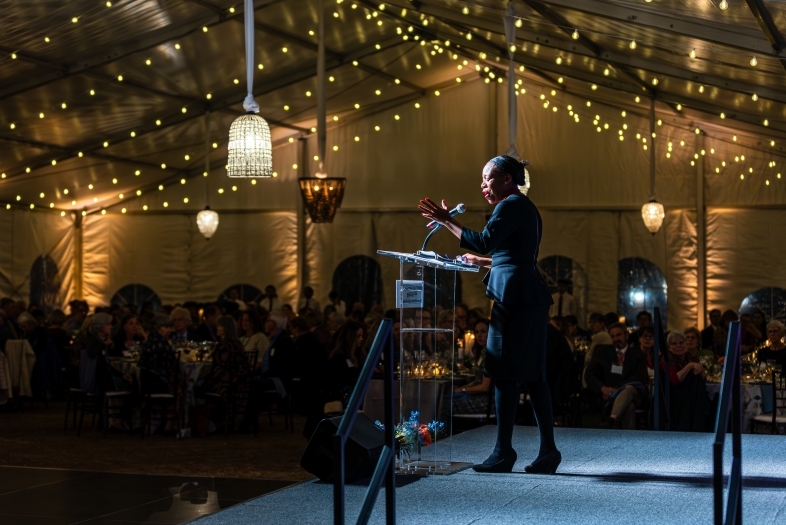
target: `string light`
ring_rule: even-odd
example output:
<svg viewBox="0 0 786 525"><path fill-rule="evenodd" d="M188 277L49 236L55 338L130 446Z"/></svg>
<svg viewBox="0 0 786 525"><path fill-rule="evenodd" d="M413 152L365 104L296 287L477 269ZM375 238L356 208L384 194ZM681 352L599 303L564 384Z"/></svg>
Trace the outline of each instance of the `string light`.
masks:
<svg viewBox="0 0 786 525"><path fill-rule="evenodd" d="M750 65L753 67L757 66L758 62L756 55L753 55L753 56L750 61Z"/></svg>
<svg viewBox="0 0 786 525"><path fill-rule="evenodd" d="M575 28L571 36L575 40L577 40L579 37L580 36L578 31Z"/></svg>
<svg viewBox="0 0 786 525"><path fill-rule="evenodd" d="M755 93L753 93L751 97L754 102L756 102L758 99L759 98L757 94Z"/></svg>
<svg viewBox="0 0 786 525"><path fill-rule="evenodd" d="M719 4L719 8L724 11L728 9L729 5L727 1L728 0L721 0Z"/></svg>
<svg viewBox="0 0 786 525"><path fill-rule="evenodd" d="M690 51L689 55L691 59L695 59L697 56L697 54L695 48L694 48Z"/></svg>
<svg viewBox="0 0 786 525"><path fill-rule="evenodd" d="M629 44L630 49L634 50L635 48L636 50L637 45L635 40L631 40Z"/></svg>

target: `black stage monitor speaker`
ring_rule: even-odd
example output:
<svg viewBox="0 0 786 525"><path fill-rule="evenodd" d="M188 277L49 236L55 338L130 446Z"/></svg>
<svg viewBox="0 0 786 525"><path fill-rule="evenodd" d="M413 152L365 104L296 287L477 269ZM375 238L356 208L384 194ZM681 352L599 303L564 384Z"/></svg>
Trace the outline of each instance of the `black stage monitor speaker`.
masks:
<svg viewBox="0 0 786 525"><path fill-rule="evenodd" d="M345 482L350 483L372 475L385 444L385 432L380 429L363 413L358 413L353 427L347 439L345 450ZM307 471L317 476L321 481L333 482L334 455L333 450L333 438L342 417L335 417L322 420L314 432L301 459L301 466Z"/></svg>

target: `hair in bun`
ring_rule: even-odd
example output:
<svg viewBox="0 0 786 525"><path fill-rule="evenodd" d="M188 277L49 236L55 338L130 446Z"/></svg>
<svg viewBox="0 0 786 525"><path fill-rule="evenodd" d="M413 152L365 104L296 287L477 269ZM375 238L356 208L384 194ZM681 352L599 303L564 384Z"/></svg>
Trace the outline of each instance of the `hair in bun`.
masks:
<svg viewBox="0 0 786 525"><path fill-rule="evenodd" d="M490 160L496 170L503 174L510 174L516 185L522 187L527 185L525 174L525 167L531 164L527 160L519 161L513 157L506 155L500 155Z"/></svg>

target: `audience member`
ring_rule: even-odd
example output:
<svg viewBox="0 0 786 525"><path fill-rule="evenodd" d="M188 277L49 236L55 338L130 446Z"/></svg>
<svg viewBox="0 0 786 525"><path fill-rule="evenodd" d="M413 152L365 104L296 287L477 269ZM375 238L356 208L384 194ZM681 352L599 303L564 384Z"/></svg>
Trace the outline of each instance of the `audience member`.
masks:
<svg viewBox="0 0 786 525"><path fill-rule="evenodd" d="M577 308L575 298L568 291L570 285L570 281L566 279L559 279L557 282L557 292L552 295L554 303L550 308L549 316L552 317L556 316L560 317L564 317L568 315L577 315Z"/></svg>
<svg viewBox="0 0 786 525"><path fill-rule="evenodd" d="M763 335L754 324L750 314L745 313L740 316L741 334L741 351L743 355L745 354L752 353L763 339Z"/></svg>
<svg viewBox="0 0 786 525"><path fill-rule="evenodd" d="M15 300L8 298L2 298L0 301L0 309L5 313L6 325L13 338L11 339L17 339L19 336L19 328L16 321L19 314Z"/></svg>
<svg viewBox="0 0 786 525"><path fill-rule="evenodd" d="M689 431L700 432L705 430L705 419L709 403L706 391L703 365L687 351L685 334L678 331L671 331L667 338L669 357L669 380L672 386L670 396L671 401L670 428L677 431ZM661 369L665 369L663 362L661 362Z"/></svg>
<svg viewBox="0 0 786 525"><path fill-rule="evenodd" d="M130 375L121 373L110 365L106 358L108 349L111 348L112 317L108 314L99 312L90 317L85 318L82 329L73 341L71 354L72 358L71 363L78 367L79 386L83 392L97 394L113 391L130 391L134 380Z"/></svg>
<svg viewBox="0 0 786 525"><path fill-rule="evenodd" d="M269 313L281 310L282 304L277 294L276 289L273 285L267 285L265 288L265 296L260 301L260 306L265 307Z"/></svg>
<svg viewBox="0 0 786 525"><path fill-rule="evenodd" d="M611 409L609 426L621 425L625 429L635 428L635 409L649 404L649 398L646 386L648 382L647 366L645 357L639 350L628 345L626 327L619 322L610 326L609 335L613 345L598 345L586 373L587 383L590 390L601 397Z"/></svg>
<svg viewBox="0 0 786 525"><path fill-rule="evenodd" d="M725 352L728 334L729 326L731 322L739 320L737 313L732 310L727 310L721 315L721 320L719 325L715 330L713 334L714 339L713 344L713 349L717 357L725 357Z"/></svg>
<svg viewBox="0 0 786 525"><path fill-rule="evenodd" d="M142 343L147 339L147 335L142 325L140 324L139 319L136 314L126 314L120 323L116 334L113 338L113 347L109 352L110 356L123 357L123 350L129 350L135 345Z"/></svg>
<svg viewBox="0 0 786 525"><path fill-rule="evenodd" d="M297 316L297 315L289 304L283 304L280 310L283 314L287 320L293 319L293 318Z"/></svg>
<svg viewBox="0 0 786 525"><path fill-rule="evenodd" d="M606 329L606 320L603 314L596 312L590 315L589 320L589 326L591 333L591 343L589 348L586 353L585 360L585 375L586 373L586 368L591 362L593 358L595 348L599 345L611 345L612 343L611 339Z"/></svg>
<svg viewBox="0 0 786 525"><path fill-rule="evenodd" d="M87 317L89 310L87 302L83 300L72 300L69 304L69 311L70 313L63 328L68 334L73 334L80 330L86 317Z"/></svg>
<svg viewBox="0 0 786 525"><path fill-rule="evenodd" d="M783 339L786 334L784 324L777 320L773 320L768 323L766 329L767 345L757 351L757 358L759 362L766 362L771 360L782 367L782 371L786 371L786 346Z"/></svg>
<svg viewBox="0 0 786 525"><path fill-rule="evenodd" d="M457 305L455 309L455 338L463 338L465 332L466 332L468 324L468 308L464 305Z"/></svg>
<svg viewBox="0 0 786 525"><path fill-rule="evenodd" d="M302 296L298 303L298 310L305 308L309 308L315 312L321 312L321 308L320 303L314 296L314 292L313 288L309 286L305 286L302 290Z"/></svg>
<svg viewBox="0 0 786 525"><path fill-rule="evenodd" d="M174 324L170 316L161 313L154 315L151 321L151 330L149 335L142 344L142 351L139 362L139 366L142 372L141 384L143 393L149 394L156 393L166 393L174 395L177 391L176 379L178 375L179 363L175 358L176 356L169 338L174 329Z"/></svg>
<svg viewBox="0 0 786 525"><path fill-rule="evenodd" d="M189 310L182 307L177 307L172 310L170 316L173 322L173 329L172 338L174 343L183 342L194 341L198 340L191 328L192 318Z"/></svg>
<svg viewBox="0 0 786 525"><path fill-rule="evenodd" d="M265 328L261 319L258 313L252 310L247 310L241 314L240 321L240 341L246 352L257 351L258 356L257 358L256 369L260 369L265 355L270 345L270 342L265 333Z"/></svg>
<svg viewBox="0 0 786 525"><path fill-rule="evenodd" d="M580 337L578 338L591 339L592 334L588 331L580 327L578 323L578 318L574 315L568 315L564 317L564 318L568 326L570 337L575 338Z"/></svg>
<svg viewBox="0 0 786 525"><path fill-rule="evenodd" d="M721 311L718 309L712 309L709 313L710 324L701 331L701 349L714 349L715 331L720 327L721 319Z"/></svg>
<svg viewBox="0 0 786 525"><path fill-rule="evenodd" d="M318 422L322 418L324 402L320 390L320 382L323 376L327 359L326 347L320 342L311 330L307 321L301 317L296 317L288 324L294 341L294 375L300 379L294 402L304 407L306 412L307 418L303 433L306 438L310 438Z"/></svg>
<svg viewBox="0 0 786 525"><path fill-rule="evenodd" d="M752 314L752 322L757 331L761 334L759 338L760 342L766 340L767 321L765 313L761 309L757 308Z"/></svg>
<svg viewBox="0 0 786 525"><path fill-rule="evenodd" d="M50 338L55 346L60 358L61 365L67 370L69 361L69 349L71 337L63 328L66 320L66 317L63 311L55 308L49 316L46 323ZM2 321L0 321L0 348L4 347L2 339ZM67 377L66 384L70 384Z"/></svg>
<svg viewBox="0 0 786 525"><path fill-rule="evenodd" d="M287 386L292 379L292 367L295 351L295 344L286 329L288 321L284 316L278 313L272 313L269 316L265 326L265 331L270 343L268 351L266 352L261 366L259 370L262 377L277 377Z"/></svg>
<svg viewBox="0 0 786 525"><path fill-rule="evenodd" d="M240 297L239 291L235 288L232 288L229 293L228 297L229 301L234 302L237 306L239 311L244 311L248 309L247 305Z"/></svg>
<svg viewBox="0 0 786 525"><path fill-rule="evenodd" d="M212 355L212 367L204 379L204 392L218 394L225 398L232 392L248 387L250 376L250 371L243 346L239 339L236 320L229 316L220 316L215 319L215 332L217 339L217 344Z"/></svg>
<svg viewBox="0 0 786 525"><path fill-rule="evenodd" d="M697 328L693 327L689 327L684 331L686 351L692 356L699 359L705 356L714 357L714 355L711 350L700 348L701 334Z"/></svg>
<svg viewBox="0 0 786 525"><path fill-rule="evenodd" d="M339 293L335 290L332 290L329 294L330 305L332 305L335 309L335 311L338 311L345 315L346 315L347 311L347 307L345 302L339 297Z"/></svg>
<svg viewBox="0 0 786 525"><path fill-rule="evenodd" d="M653 355L655 346L654 329L652 326L645 326L637 329L638 348L645 357L648 368L654 368L653 361Z"/></svg>
<svg viewBox="0 0 786 525"><path fill-rule="evenodd" d="M219 341L219 337L217 333L217 319L221 316L221 312L217 305L211 304L204 307L202 322L194 331L194 340L199 341L208 341L217 342Z"/></svg>
<svg viewBox="0 0 786 525"><path fill-rule="evenodd" d="M361 366L365 359L363 351L363 345L365 338L365 327L361 324L351 320L344 323L337 333L335 343L330 353L326 367L324 395L324 402L339 400L345 405L359 375Z"/></svg>
<svg viewBox="0 0 786 525"><path fill-rule="evenodd" d="M479 414L494 413L494 396L489 394L492 388L492 380L484 372L488 331L488 320L477 320L474 325L473 331L475 339L470 352L469 360L474 378L472 382L465 386L456 386L453 390L453 414Z"/></svg>

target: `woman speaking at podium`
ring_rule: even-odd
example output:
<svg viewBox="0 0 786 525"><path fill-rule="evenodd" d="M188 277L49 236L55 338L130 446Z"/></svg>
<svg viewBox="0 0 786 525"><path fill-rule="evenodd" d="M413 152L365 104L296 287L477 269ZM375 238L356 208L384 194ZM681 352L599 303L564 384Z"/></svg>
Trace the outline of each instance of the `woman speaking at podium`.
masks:
<svg viewBox="0 0 786 525"><path fill-rule="evenodd" d="M504 154L491 159L483 168L481 188L484 198L496 208L481 233L462 226L449 212L444 200L441 207L427 198L420 201L419 209L423 216L440 224L459 238L461 247L491 258L466 253L463 257L466 262L491 268L483 280L487 287L486 295L494 301L489 328L485 369L494 382L498 432L496 444L492 453L483 463L472 467L479 472L511 472L518 456L512 446L512 435L519 398L518 383L523 382L528 390L540 433L540 448L538 456L524 471L532 473L554 473L562 459L554 440L551 394L545 381L546 339L549 308L553 302L548 289L537 267L538 250L542 232L541 217L535 205L517 188L524 185L526 161L521 162Z"/></svg>

